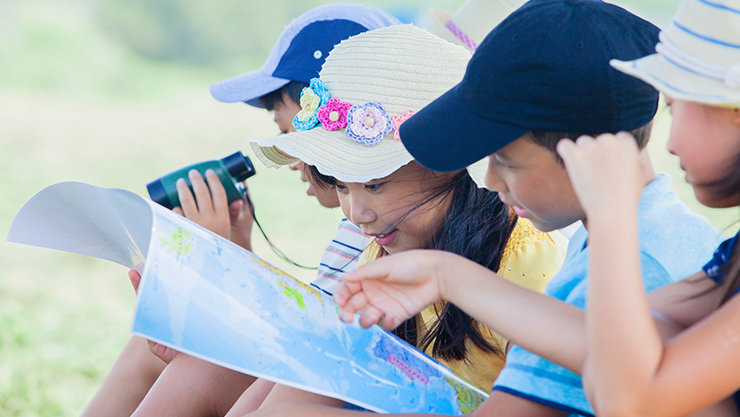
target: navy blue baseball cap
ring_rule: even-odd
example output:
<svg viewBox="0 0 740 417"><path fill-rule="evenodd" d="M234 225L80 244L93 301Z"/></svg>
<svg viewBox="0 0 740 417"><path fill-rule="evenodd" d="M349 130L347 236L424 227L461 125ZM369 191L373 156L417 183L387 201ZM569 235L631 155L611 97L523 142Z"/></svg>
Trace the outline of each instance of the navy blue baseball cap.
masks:
<svg viewBox="0 0 740 417"><path fill-rule="evenodd" d="M659 28L615 5L596 0L531 0L510 15L488 34L472 57L462 81L401 125L400 134L402 142L417 161L429 169L445 172L459 170L497 151L528 132L535 130L560 132L603 133L633 130L651 122L657 109L658 92L646 83L621 73L609 65L610 59L631 60L653 53L658 39Z"/></svg>
<svg viewBox="0 0 740 417"><path fill-rule="evenodd" d="M236 76L214 84L210 88L211 95L216 99L223 102L245 102L253 106L263 108L258 98L282 87L292 81L299 81L309 83L311 78L317 77L326 57L336 44L354 35L367 31L401 23L397 19L378 8L364 5L338 3L320 6L310 10L292 21L281 34L264 64L260 69Z"/></svg>

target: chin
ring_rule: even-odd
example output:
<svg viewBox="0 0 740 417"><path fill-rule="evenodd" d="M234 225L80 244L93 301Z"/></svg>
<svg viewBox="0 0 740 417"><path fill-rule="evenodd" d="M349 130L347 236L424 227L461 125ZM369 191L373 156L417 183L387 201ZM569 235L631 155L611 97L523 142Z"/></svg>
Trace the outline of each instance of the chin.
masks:
<svg viewBox="0 0 740 417"><path fill-rule="evenodd" d="M701 204L710 208L714 208L718 209L735 207L740 205L740 196L721 196L695 188L694 189L694 193L696 198Z"/></svg>

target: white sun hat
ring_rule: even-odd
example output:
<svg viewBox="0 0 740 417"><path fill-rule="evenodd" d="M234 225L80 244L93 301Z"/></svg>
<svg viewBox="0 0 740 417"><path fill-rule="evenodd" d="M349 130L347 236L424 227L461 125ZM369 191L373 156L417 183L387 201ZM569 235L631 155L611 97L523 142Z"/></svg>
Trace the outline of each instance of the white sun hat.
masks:
<svg viewBox="0 0 740 417"><path fill-rule="evenodd" d="M321 173L344 182L364 182L385 177L414 160L397 137L398 126L407 118L461 81L470 55L468 51L412 25L398 25L366 32L352 37L338 44L328 56L317 79L312 80L310 87L303 90L301 101L302 111L293 119L297 132L250 142L257 157L268 166L274 167L291 164L299 160L316 167ZM474 179L480 184L481 176L479 171Z"/></svg>
<svg viewBox="0 0 740 417"><path fill-rule="evenodd" d="M611 65L621 71L641 79L672 98L701 103L714 106L732 107L740 106L740 0L684 0L675 15L671 24L660 33L660 42L656 47L657 53L634 61L611 60Z"/></svg>
<svg viewBox="0 0 740 417"><path fill-rule="evenodd" d="M488 33L512 12L524 4L527 0L467 0L454 14L434 8L427 16L426 26L428 31L448 41L464 46L473 52Z"/></svg>

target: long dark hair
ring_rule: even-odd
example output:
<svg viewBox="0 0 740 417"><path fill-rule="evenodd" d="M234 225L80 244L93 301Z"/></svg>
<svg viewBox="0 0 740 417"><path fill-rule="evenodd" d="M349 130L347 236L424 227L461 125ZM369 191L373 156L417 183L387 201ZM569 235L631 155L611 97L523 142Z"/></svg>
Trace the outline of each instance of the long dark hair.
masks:
<svg viewBox="0 0 740 417"><path fill-rule="evenodd" d="M505 247L517 220L506 205L499 200L497 193L478 187L464 169L447 183L431 188L420 201L399 217L398 224L415 210L430 203L440 204L445 199L451 198L449 210L440 229L434 233L427 249L439 249L463 256L494 271L498 270ZM466 360L467 349L465 341L468 339L481 350L503 356L503 352L499 346L489 343L481 333L474 320L455 305L448 303L443 303L435 308L438 319L424 335L419 338L417 316L406 321L394 330L395 334L424 352L432 344L432 355L447 360ZM336 185L336 179L322 175L315 167L308 167L309 173L318 184L325 186Z"/></svg>

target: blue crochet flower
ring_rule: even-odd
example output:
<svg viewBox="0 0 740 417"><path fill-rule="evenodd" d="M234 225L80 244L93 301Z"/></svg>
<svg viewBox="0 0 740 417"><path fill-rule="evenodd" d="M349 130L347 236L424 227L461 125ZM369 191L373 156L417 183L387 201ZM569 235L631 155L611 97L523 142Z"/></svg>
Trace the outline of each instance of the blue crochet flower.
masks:
<svg viewBox="0 0 740 417"><path fill-rule="evenodd" d="M317 113L319 108L326 105L331 96L325 87L322 81L318 78L311 79L309 87L303 89L301 93L300 102L301 109L297 114L293 120L293 126L298 130L310 130L320 123L317 117Z"/></svg>

